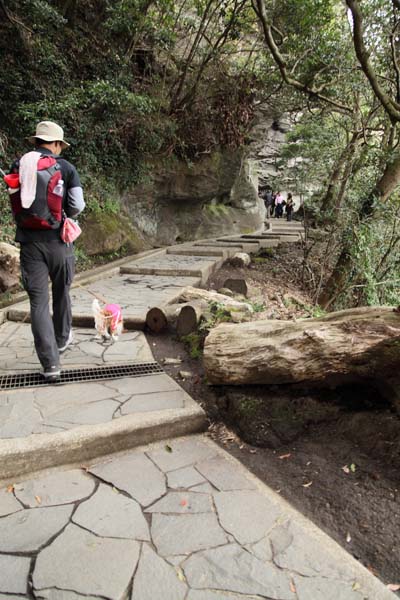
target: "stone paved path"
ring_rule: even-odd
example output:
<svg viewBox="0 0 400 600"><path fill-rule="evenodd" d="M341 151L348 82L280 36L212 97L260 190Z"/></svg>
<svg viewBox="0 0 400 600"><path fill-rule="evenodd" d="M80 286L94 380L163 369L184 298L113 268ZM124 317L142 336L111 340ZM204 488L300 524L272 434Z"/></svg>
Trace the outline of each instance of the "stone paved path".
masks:
<svg viewBox="0 0 400 600"><path fill-rule="evenodd" d="M201 408L164 372L148 375L0 391L0 552L0 599L95 600L385 600L395 597L359 563L203 435L174 437L204 429L205 416ZM150 307L174 302L183 286L203 283L221 259L243 249L253 251L280 242L273 231L244 238L202 241L168 249L168 253L124 265L132 272L102 276L88 286L91 291L122 304L125 318L138 328ZM89 329L74 328L75 342L62 357L62 368L69 370L155 362L144 335L138 331L125 332L116 344L100 344L91 325ZM6 321L0 327L0 375L35 373L39 368L29 324ZM79 286L72 292L74 317L91 318L92 296ZM28 304L24 302L8 314L17 320L27 316ZM281 232L284 239L298 240L298 226L294 235ZM45 471L46 466L75 464ZM155 439L157 444L139 446Z"/></svg>
<svg viewBox="0 0 400 600"><path fill-rule="evenodd" d="M171 378L163 372L132 377L110 378L103 380L0 390L0 479L9 474L25 473L35 469L76 460L76 456L93 456L106 453L116 444L119 450L121 436L125 436L125 447L137 445L138 427L145 431L148 439L153 439L163 423L169 429L180 422L180 433L200 430L205 424L205 416L200 406ZM66 373L87 367L106 367L116 365L155 365L153 355L143 333L138 331L125 332L116 344L103 343L95 337L95 331L88 329L74 329L74 343L61 357L61 366ZM30 325L6 321L0 327L0 378L14 372L23 375L39 372L41 368L33 346L33 340ZM108 433L103 429L108 423L110 427ZM96 436L104 438L96 442Z"/></svg>
<svg viewBox="0 0 400 600"><path fill-rule="evenodd" d="M49 471L34 479L23 481L0 489L0 597L76 600L80 598L120 600L368 600L385 600L394 597L376 579L338 546L251 475L243 467L204 436L190 436L147 446L81 467L62 471Z"/></svg>

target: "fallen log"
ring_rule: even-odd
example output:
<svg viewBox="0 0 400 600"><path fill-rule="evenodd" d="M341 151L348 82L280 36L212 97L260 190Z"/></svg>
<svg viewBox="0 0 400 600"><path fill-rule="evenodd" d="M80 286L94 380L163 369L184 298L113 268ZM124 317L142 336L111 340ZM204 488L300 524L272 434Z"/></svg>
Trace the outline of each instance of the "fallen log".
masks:
<svg viewBox="0 0 400 600"><path fill-rule="evenodd" d="M155 333L160 333L169 327L175 327L177 320L182 309L186 305L182 304L173 304L160 307L154 307L149 310L146 315L146 324L149 329Z"/></svg>
<svg viewBox="0 0 400 600"><path fill-rule="evenodd" d="M185 336L197 330L200 322L202 318L206 318L210 315L209 304L203 300L199 300L183 305L178 317L176 325L176 330L179 337Z"/></svg>
<svg viewBox="0 0 400 600"><path fill-rule="evenodd" d="M235 300L228 296L215 292L189 286L184 288L180 296L180 300L184 302L192 302L198 300L203 300L209 303L216 302L224 306L227 310L248 312L250 313L254 311L252 306L248 303Z"/></svg>
<svg viewBox="0 0 400 600"><path fill-rule="evenodd" d="M204 352L204 365L208 381L213 384L286 384L302 382L313 384L339 384L352 381L372 381L384 388L389 381L391 393L396 394L394 382L400 385L400 315L391 307L364 307L332 313L323 318L305 319L297 322L268 320L236 324L224 323L211 330L205 341Z"/></svg>

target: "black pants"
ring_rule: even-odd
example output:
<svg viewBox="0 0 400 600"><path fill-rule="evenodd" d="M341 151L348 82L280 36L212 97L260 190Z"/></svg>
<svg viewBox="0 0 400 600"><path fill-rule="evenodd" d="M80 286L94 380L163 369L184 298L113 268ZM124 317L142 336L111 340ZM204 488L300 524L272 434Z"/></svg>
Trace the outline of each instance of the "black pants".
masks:
<svg viewBox="0 0 400 600"><path fill-rule="evenodd" d="M21 270L23 285L29 296L31 312L31 324L35 347L39 360L44 368L59 364L59 355L58 348L66 343L72 326L72 315L69 291L74 275L74 263L73 246L59 241L46 242L48 243L39 242L21 243ZM48 283L49 276L52 284L52 300L53 316L50 316Z"/></svg>

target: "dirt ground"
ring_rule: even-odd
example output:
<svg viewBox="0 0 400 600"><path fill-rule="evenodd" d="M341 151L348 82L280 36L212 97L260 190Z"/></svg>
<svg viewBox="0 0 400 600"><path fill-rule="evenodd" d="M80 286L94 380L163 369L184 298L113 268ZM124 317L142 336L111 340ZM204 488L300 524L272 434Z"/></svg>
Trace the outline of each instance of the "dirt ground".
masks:
<svg viewBox="0 0 400 600"><path fill-rule="evenodd" d="M186 347L170 333L158 335L148 333L147 337L156 358L164 368L206 410L209 420L209 435L268 485L319 526L376 575L388 584L400 584L400 419L388 402L383 400L375 390L358 386L349 386L334 390L302 390L289 386L209 386L205 381L201 359L191 358ZM314 314L310 297L299 281L301 250L297 245L284 245L279 250L243 269L227 266L218 271L209 282L209 289L220 289L227 277L245 277L257 298L265 303L266 309L255 314L256 318L288 319ZM164 358L179 358L182 362L175 364L164 364Z"/></svg>

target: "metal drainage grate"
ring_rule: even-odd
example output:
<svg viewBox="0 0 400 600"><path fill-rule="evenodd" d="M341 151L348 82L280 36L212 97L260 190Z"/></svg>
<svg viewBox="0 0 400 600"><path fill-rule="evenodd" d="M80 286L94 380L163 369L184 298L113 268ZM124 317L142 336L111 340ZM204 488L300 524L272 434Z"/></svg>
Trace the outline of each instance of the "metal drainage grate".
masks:
<svg viewBox="0 0 400 600"><path fill-rule="evenodd" d="M47 385L88 382L128 377L136 377L150 375L164 372L158 363L154 362L147 363L134 363L85 368L62 370L60 379L55 382L49 382L44 379L40 372L28 372L9 374L0 376L0 390L24 389L26 388Z"/></svg>

